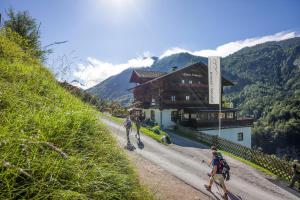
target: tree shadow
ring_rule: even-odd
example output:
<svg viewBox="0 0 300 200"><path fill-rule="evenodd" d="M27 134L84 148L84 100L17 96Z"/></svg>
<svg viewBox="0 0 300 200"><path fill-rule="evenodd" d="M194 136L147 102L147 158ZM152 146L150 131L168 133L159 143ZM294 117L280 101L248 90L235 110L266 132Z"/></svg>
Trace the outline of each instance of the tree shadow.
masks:
<svg viewBox="0 0 300 200"><path fill-rule="evenodd" d="M299 198L300 198L300 194L299 190L298 190L295 188L291 189L293 188L288 187L288 183L285 181L281 180L277 178L275 179L268 178L266 179L279 187L284 190L298 197Z"/></svg>
<svg viewBox="0 0 300 200"><path fill-rule="evenodd" d="M173 144L184 147L189 147L203 149L210 149L210 147L206 145L185 137L179 135L173 132L166 130L168 131L166 131L171 138Z"/></svg>

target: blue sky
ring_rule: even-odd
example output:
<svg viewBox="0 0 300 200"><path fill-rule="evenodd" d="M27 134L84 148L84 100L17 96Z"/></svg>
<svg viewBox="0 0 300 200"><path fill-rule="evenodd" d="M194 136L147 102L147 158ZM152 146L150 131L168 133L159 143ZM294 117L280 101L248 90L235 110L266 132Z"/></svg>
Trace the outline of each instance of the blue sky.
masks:
<svg viewBox="0 0 300 200"><path fill-rule="evenodd" d="M267 35L267 40L279 40L299 35L300 25L300 1L294 0L274 0L256 1L228 0L224 1L178 0L67 0L0 0L0 10L1 14L10 6L17 10L26 10L41 23L42 43L46 45L54 42L67 40L67 43L54 47L55 52L49 59L53 65L60 65L53 61L65 55L72 66L71 74L86 83L88 87L132 65L138 67L142 57L146 55L163 56L166 52L171 53L185 51L205 56L200 50L210 49L214 50L222 45L238 41L239 47L232 48L238 50L250 38L264 42L265 40L258 40ZM236 50L230 50L232 46L225 46L219 55L224 56ZM151 60L146 60L146 65L151 64Z"/></svg>

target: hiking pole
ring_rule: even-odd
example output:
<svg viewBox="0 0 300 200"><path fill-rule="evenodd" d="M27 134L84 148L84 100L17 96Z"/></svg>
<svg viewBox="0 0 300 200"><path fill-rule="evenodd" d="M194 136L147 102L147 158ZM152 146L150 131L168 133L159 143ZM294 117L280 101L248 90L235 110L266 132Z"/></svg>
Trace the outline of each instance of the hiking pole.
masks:
<svg viewBox="0 0 300 200"><path fill-rule="evenodd" d="M219 189L217 181L214 179L214 177L210 175L210 176L213 180L213 181L215 184L219 193L221 193ZM202 162L203 164L205 162L208 166L211 170L212 169L209 164L204 161L203 159Z"/></svg>

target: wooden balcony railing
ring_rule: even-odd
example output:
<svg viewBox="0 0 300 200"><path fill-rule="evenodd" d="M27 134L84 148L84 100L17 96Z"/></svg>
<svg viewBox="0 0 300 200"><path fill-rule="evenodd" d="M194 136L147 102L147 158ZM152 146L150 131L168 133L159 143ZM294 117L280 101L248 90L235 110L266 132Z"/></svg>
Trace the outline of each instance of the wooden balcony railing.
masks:
<svg viewBox="0 0 300 200"><path fill-rule="evenodd" d="M182 125L187 127L200 128L215 128L219 126L219 121L217 120L200 120L192 119L190 120L183 120L179 122ZM229 127L249 126L251 126L253 125L253 119L223 119L222 118L221 123L222 128Z"/></svg>

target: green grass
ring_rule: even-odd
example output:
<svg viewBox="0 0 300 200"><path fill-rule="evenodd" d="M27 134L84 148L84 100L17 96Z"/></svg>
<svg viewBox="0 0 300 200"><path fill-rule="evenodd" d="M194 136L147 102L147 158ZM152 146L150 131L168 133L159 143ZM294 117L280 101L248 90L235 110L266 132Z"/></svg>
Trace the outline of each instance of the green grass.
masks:
<svg viewBox="0 0 300 200"><path fill-rule="evenodd" d="M240 161L241 162L247 165L252 167L253 168L258 170L264 173L272 176L277 176L270 171L256 164L242 158L228 152L220 150L221 153L222 151L222 154L226 155Z"/></svg>
<svg viewBox="0 0 300 200"><path fill-rule="evenodd" d="M274 174L270 171L269 170L262 167L256 164L244 159L233 154L222 150L218 150L223 154L233 158L240 161L245 164L254 168L255 169L256 169L264 173L272 176L277 176ZM175 131L174 132L180 135L196 141L197 141L197 140L194 135L186 133ZM208 144L207 144L203 143L208 146L208 147L212 145Z"/></svg>
<svg viewBox="0 0 300 200"><path fill-rule="evenodd" d="M11 41L6 38L4 34L0 34L0 152L0 199L91 199L153 199L152 195L139 183L136 172L124 153L118 146L108 130L97 120L98 112L61 88L51 73L37 62L32 60L24 51ZM53 145L58 149L47 146L42 142L47 142ZM65 159L61 156L60 151L68 155ZM31 178L20 172L22 168Z"/></svg>
<svg viewBox="0 0 300 200"><path fill-rule="evenodd" d="M152 138L158 142L159 142L165 145L168 145L168 143L162 141L161 139L163 136L167 136L169 135L165 132L166 131L160 130L160 134L156 134L154 131L150 130L149 129L145 127L141 127L140 130L141 133L146 135ZM111 120L119 124L123 124L123 123L125 119L121 118L118 118L105 113L101 113L100 115L110 119ZM134 130L136 130L136 127L133 127Z"/></svg>

